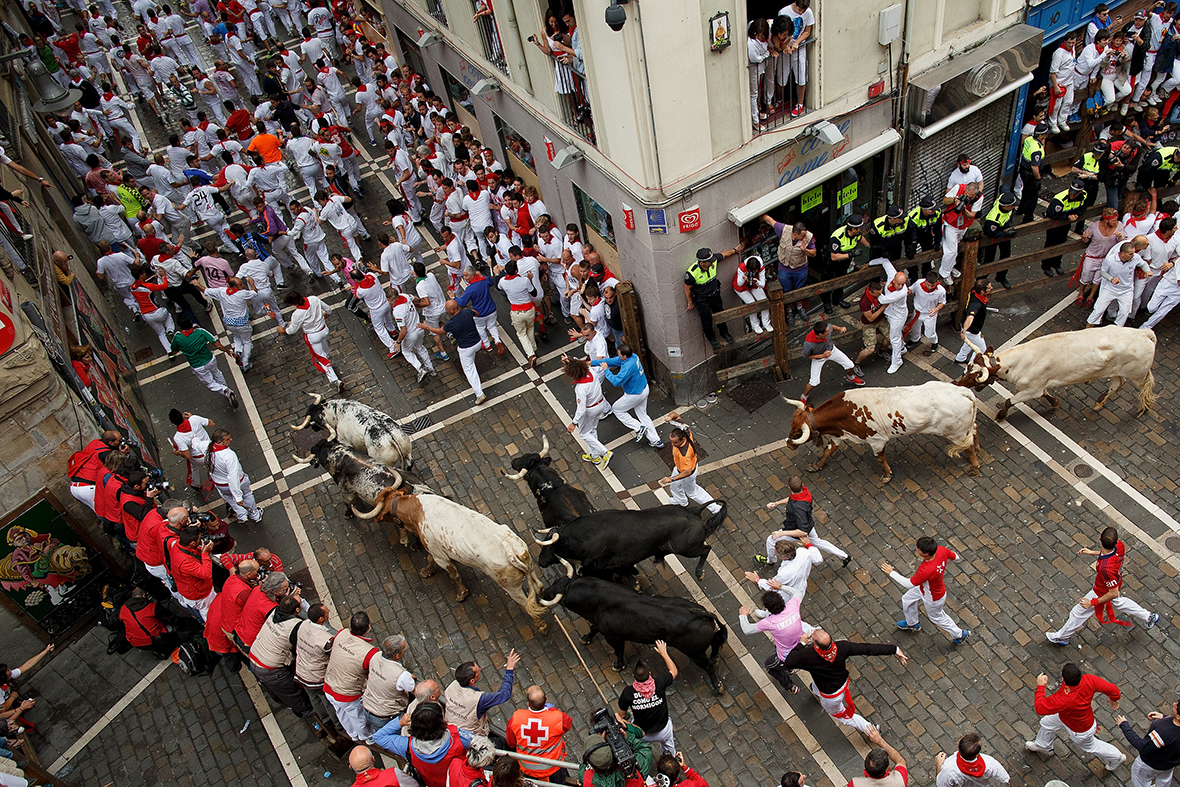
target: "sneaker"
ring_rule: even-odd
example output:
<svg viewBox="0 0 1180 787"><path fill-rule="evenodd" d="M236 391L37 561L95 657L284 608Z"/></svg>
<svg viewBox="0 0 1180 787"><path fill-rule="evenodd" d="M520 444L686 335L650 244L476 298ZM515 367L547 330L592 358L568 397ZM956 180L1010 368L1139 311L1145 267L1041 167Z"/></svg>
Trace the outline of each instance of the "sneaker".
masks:
<svg viewBox="0 0 1180 787"><path fill-rule="evenodd" d="M793 118L798 117L803 113L804 109L803 104L796 104L792 110L791 115Z"/></svg>
<svg viewBox="0 0 1180 787"><path fill-rule="evenodd" d="M450 357L448 353L444 352L436 352L434 356L437 360L445 361L449 361Z"/></svg>
<svg viewBox="0 0 1180 787"><path fill-rule="evenodd" d="M971 635L971 631L964 629L960 637L954 638L952 641L954 645L959 645L964 643Z"/></svg>
<svg viewBox="0 0 1180 787"><path fill-rule="evenodd" d="M858 376L862 376L863 378L864 372L858 364L854 364L853 368L853 372Z"/></svg>
<svg viewBox="0 0 1180 787"><path fill-rule="evenodd" d="M951 274L953 278L960 278L962 274L960 270L956 269L952 269Z"/></svg>
<svg viewBox="0 0 1180 787"><path fill-rule="evenodd" d="M1060 639L1053 636L1052 632L1046 632L1045 635L1047 641L1055 645L1062 646L1068 646L1069 642L1068 638L1064 639Z"/></svg>
<svg viewBox="0 0 1180 787"><path fill-rule="evenodd" d="M903 364L899 361L891 363L887 370L887 374L893 374L897 372Z"/></svg>
<svg viewBox="0 0 1180 787"><path fill-rule="evenodd" d="M1159 613L1150 613L1146 624L1146 628L1149 629L1154 628L1158 622L1160 618Z"/></svg>
<svg viewBox="0 0 1180 787"><path fill-rule="evenodd" d="M846 376L845 381L850 384L860 387L865 385L865 381L860 377L854 374L852 375Z"/></svg>
<svg viewBox="0 0 1180 787"><path fill-rule="evenodd" d="M250 521L255 522L260 522L262 519L264 513L264 509L260 506L251 513L249 517Z"/></svg>
<svg viewBox="0 0 1180 787"><path fill-rule="evenodd" d="M422 381L428 374L427 370L423 368L418 373L416 382L421 383Z"/></svg>
<svg viewBox="0 0 1180 787"><path fill-rule="evenodd" d="M336 384L337 392L338 395L344 393L346 388L345 384L343 380L338 380Z"/></svg>
<svg viewBox="0 0 1180 787"><path fill-rule="evenodd" d="M849 565L852 560L852 556L850 555L846 557L842 561L841 568L845 568Z"/></svg>
<svg viewBox="0 0 1180 787"><path fill-rule="evenodd" d="M586 453L581 455L582 461L587 462L596 463L597 461L590 454Z"/></svg>
<svg viewBox="0 0 1180 787"><path fill-rule="evenodd" d="M634 442L638 444L644 439L645 433L645 429L641 428L634 432Z"/></svg>
<svg viewBox="0 0 1180 787"><path fill-rule="evenodd" d="M1105 767L1108 772L1116 770L1126 762L1126 755L1120 753L1120 758L1118 762L1112 765L1108 763Z"/></svg>
<svg viewBox="0 0 1180 787"><path fill-rule="evenodd" d="M1045 748L1041 746L1035 741L1026 741L1025 746L1026 750L1049 754L1053 751L1051 748Z"/></svg>
<svg viewBox="0 0 1180 787"><path fill-rule="evenodd" d="M610 409L606 409L604 412L599 415L598 420L600 421L604 420L610 416L614 411Z"/></svg>
<svg viewBox="0 0 1180 787"><path fill-rule="evenodd" d="M614 452L608 450L605 454L595 461L600 470L606 470Z"/></svg>
<svg viewBox="0 0 1180 787"><path fill-rule="evenodd" d="M474 399L473 405L477 406L483 403L487 400L487 394L482 394Z"/></svg>
<svg viewBox="0 0 1180 787"><path fill-rule="evenodd" d="M941 276L942 280L945 285L949 288L949 287L953 286L954 282L953 278L949 276Z"/></svg>
<svg viewBox="0 0 1180 787"><path fill-rule="evenodd" d="M661 439L656 442L649 445L654 449L664 449L665 445L664 441Z"/></svg>
<svg viewBox="0 0 1180 787"><path fill-rule="evenodd" d="M505 355L505 348L501 342L496 342L496 349L497 355L501 357Z"/></svg>
<svg viewBox="0 0 1180 787"><path fill-rule="evenodd" d="M765 555L761 554L755 554L753 558L756 563L763 564L765 565L769 563L768 559Z"/></svg>
<svg viewBox="0 0 1180 787"><path fill-rule="evenodd" d="M391 350L387 353L386 360L390 360L396 357L400 352L396 350Z"/></svg>
<svg viewBox="0 0 1180 787"><path fill-rule="evenodd" d="M229 390L227 396L231 405L231 408L236 411L238 408L240 403L237 394L233 390Z"/></svg>
<svg viewBox="0 0 1180 787"><path fill-rule="evenodd" d="M897 628L904 631L916 632L921 631L922 627L920 622L910 626L905 619L896 622Z"/></svg>

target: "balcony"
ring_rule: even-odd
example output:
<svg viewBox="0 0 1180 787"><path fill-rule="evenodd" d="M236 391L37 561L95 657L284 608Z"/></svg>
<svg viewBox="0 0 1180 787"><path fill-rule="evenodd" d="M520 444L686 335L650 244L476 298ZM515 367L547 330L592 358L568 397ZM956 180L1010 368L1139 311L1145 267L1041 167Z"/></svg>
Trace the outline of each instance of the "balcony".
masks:
<svg viewBox="0 0 1180 787"><path fill-rule="evenodd" d="M555 88L557 92L557 100L563 122L588 142L596 145L596 138L586 78L571 68L567 68L561 79L567 79L564 85L559 81ZM567 88L567 92L562 92L562 87Z"/></svg>
<svg viewBox="0 0 1180 787"><path fill-rule="evenodd" d="M426 4L428 11L433 18L445 27L449 27L445 12L442 6L441 0L426 0Z"/></svg>
<svg viewBox="0 0 1180 787"><path fill-rule="evenodd" d="M508 68L495 18L489 0L472 0L474 15L473 20L478 34L485 59L504 75L509 76Z"/></svg>

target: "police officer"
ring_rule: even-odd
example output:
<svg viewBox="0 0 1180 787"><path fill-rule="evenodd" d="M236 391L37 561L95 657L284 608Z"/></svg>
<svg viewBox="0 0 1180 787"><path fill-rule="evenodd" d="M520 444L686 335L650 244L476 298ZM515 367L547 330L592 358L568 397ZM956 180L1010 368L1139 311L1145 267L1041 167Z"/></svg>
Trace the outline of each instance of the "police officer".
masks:
<svg viewBox="0 0 1180 787"><path fill-rule="evenodd" d="M903 244L907 227L907 220L904 213L900 207L891 205L887 209L885 215L873 220L873 228L870 237L870 258L884 257L893 261L900 260L902 256Z"/></svg>
<svg viewBox="0 0 1180 787"><path fill-rule="evenodd" d="M1019 174L1021 179L1022 191L1019 207L1023 223L1032 222L1038 201L1041 176L1041 163L1044 152L1044 142L1048 134L1048 124L1039 123L1032 134L1026 139L1022 148Z"/></svg>
<svg viewBox="0 0 1180 787"><path fill-rule="evenodd" d="M907 215L905 240L906 258L912 260L915 256L919 245L923 251L941 248L941 215L932 197L922 197L917 205ZM919 279L918 266L909 269L910 278L915 281ZM928 262L922 264L922 275L929 271L933 264Z"/></svg>
<svg viewBox="0 0 1180 787"><path fill-rule="evenodd" d="M1086 196L1083 206L1083 211L1093 205L1097 199L1101 158L1109 151L1109 140L1100 139L1095 141L1091 148L1083 153L1071 168L1071 174L1074 178L1083 180L1086 185Z"/></svg>
<svg viewBox="0 0 1180 787"><path fill-rule="evenodd" d="M1084 182L1080 179L1074 179L1067 190L1061 191L1052 198L1044 218L1061 221L1076 222L1082 213L1086 190ZM1070 228L1069 223L1060 223L1046 230L1046 248L1066 242ZM1046 276L1051 277L1062 272L1060 256L1042 259L1042 269Z"/></svg>
<svg viewBox="0 0 1180 787"><path fill-rule="evenodd" d="M865 235L866 226L863 217L858 214L852 214L846 219L844 224L831 234L827 249L827 263L824 279L829 280L851 273L855 268L854 252L858 246L868 247L870 245ZM836 288L821 295L825 314L831 314L833 300L842 308L851 308L851 304L845 300L842 288Z"/></svg>
<svg viewBox="0 0 1180 787"><path fill-rule="evenodd" d="M1158 148L1145 156L1138 170L1138 191L1146 192L1153 188L1157 190L1171 185L1180 175L1180 148L1168 146Z"/></svg>
<svg viewBox="0 0 1180 787"><path fill-rule="evenodd" d="M1011 258L1011 238L1015 232L1011 225L1017 201L1014 195L1005 190L1001 192L983 222L983 235L994 241L984 247L983 261L985 265L995 261L998 250L1000 260ZM1007 269L997 273L996 280L1007 290L1011 286L1007 280Z"/></svg>
<svg viewBox="0 0 1180 787"><path fill-rule="evenodd" d="M705 336L715 350L721 347L714 332L713 313L723 309L717 263L723 259L738 253L741 247L719 253L714 253L708 248L700 248L696 254L696 260L689 268L684 277L684 287L689 310L696 309ZM728 344L735 341L724 323L717 327L722 337Z"/></svg>

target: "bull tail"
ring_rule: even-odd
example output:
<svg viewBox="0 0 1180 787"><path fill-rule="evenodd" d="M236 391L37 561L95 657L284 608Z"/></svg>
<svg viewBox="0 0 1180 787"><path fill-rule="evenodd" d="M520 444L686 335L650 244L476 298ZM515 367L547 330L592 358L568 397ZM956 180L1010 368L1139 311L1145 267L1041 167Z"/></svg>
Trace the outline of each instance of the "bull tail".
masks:
<svg viewBox="0 0 1180 787"><path fill-rule="evenodd" d="M959 456L965 451L970 451L977 445L977 418L978 400L972 392L965 391L970 400L971 409L970 416L970 428L960 435L958 440L953 442L948 449L948 456L953 458Z"/></svg>
<svg viewBox="0 0 1180 787"><path fill-rule="evenodd" d="M722 621L714 615L713 617L718 627L718 631L714 635L711 641L710 646L711 651L708 658L711 664L715 666L719 659L721 649L727 641L728 633L728 629Z"/></svg>
<svg viewBox="0 0 1180 787"><path fill-rule="evenodd" d="M1139 397L1139 411L1138 416L1153 408L1156 398L1154 391L1154 377L1152 372L1149 368L1146 375L1140 384Z"/></svg>
<svg viewBox="0 0 1180 787"><path fill-rule="evenodd" d="M719 510L705 521L705 538L711 536L724 522L727 516L727 502L723 499L717 499L696 508L693 513L698 516L705 511L711 506L716 504L720 506Z"/></svg>

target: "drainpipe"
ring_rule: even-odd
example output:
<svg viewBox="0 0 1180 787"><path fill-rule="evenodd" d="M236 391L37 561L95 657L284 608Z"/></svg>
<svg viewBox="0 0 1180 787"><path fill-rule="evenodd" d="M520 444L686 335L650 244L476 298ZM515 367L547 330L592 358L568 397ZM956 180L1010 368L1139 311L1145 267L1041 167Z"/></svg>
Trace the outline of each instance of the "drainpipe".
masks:
<svg viewBox="0 0 1180 787"><path fill-rule="evenodd" d="M510 68L511 78L526 89L528 93L532 94L533 90L525 56L513 0L504 0L501 4L506 13L501 17L497 15L497 25L502 18L504 24L501 33L502 44L505 48L506 54L514 65Z"/></svg>
<svg viewBox="0 0 1180 787"><path fill-rule="evenodd" d="M901 150L897 160L904 164L909 161L908 106L908 85L910 54L910 33L913 29L914 21L915 0L905 0L905 16L902 34L903 47L897 75L898 109L895 127L901 136ZM895 195L899 203L905 202L902 198L908 191L908 172L903 168L898 168Z"/></svg>

